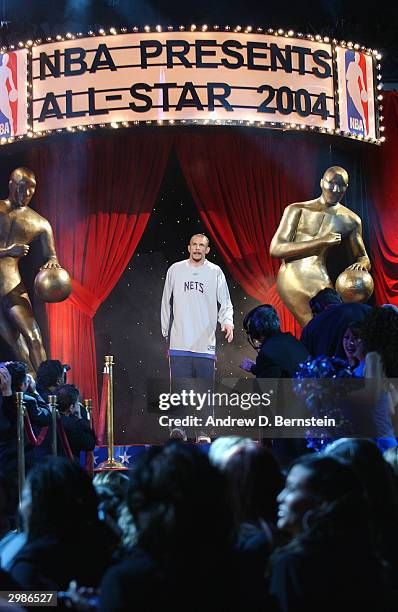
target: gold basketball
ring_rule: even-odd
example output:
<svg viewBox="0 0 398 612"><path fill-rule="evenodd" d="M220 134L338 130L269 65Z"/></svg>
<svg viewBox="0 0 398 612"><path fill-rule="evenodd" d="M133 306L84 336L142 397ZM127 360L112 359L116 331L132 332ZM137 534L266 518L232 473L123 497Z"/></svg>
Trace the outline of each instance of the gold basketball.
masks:
<svg viewBox="0 0 398 612"><path fill-rule="evenodd" d="M336 281L335 288L342 298L344 302L367 302L372 294L374 289L374 282L369 272L358 270L346 270L340 274Z"/></svg>
<svg viewBox="0 0 398 612"><path fill-rule="evenodd" d="M39 271L35 278L34 285L36 295L46 302L60 302L66 299L70 295L72 288L70 277L67 271L61 268L54 268L50 269L44 269Z"/></svg>

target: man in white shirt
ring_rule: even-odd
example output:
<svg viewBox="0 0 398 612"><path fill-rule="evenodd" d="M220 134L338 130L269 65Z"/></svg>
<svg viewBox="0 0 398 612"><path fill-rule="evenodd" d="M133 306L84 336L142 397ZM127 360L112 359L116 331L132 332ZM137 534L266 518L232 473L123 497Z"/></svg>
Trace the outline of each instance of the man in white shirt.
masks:
<svg viewBox="0 0 398 612"><path fill-rule="evenodd" d="M210 250L208 238L202 234L195 234L188 245L189 259L174 263L168 270L163 293L161 311L161 324L163 337L170 338L169 351L171 378L189 378L214 379L215 349L215 332L218 320L228 342L233 341L233 309L225 277L220 267L205 259Z"/></svg>

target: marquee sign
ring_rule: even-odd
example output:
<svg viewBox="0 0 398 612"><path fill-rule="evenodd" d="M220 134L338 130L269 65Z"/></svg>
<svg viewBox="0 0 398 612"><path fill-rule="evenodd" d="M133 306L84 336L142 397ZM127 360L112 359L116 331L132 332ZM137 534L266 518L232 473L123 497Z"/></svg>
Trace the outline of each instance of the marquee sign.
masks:
<svg viewBox="0 0 398 612"><path fill-rule="evenodd" d="M251 125L258 127L286 129L308 129L362 139L378 143L382 142L378 113L380 98L377 70L377 52L352 45L324 39L278 32L268 34L232 31L149 31L142 32L101 34L85 37L67 35L66 39L50 40L43 44L27 42L27 49L4 53L0 71L0 138L7 142L15 136L35 136L62 130L87 129L96 125L118 127L141 123L176 124L181 123ZM19 70L10 77L9 66L12 60ZM18 96L18 112L12 107Z"/></svg>

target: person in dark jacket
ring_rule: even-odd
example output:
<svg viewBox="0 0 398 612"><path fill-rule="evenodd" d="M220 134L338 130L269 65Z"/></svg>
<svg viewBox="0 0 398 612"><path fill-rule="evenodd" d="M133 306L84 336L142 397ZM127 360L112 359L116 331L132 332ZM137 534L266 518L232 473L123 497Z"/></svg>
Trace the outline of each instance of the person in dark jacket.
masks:
<svg viewBox="0 0 398 612"><path fill-rule="evenodd" d="M291 334L282 332L278 315L274 307L270 305L261 305L252 310L244 319L243 325L247 333L250 344L259 351L256 361L246 358L240 363L240 368L253 374L258 378L292 378L297 370L299 363L305 361L308 356L308 352L302 343Z"/></svg>
<svg viewBox="0 0 398 612"><path fill-rule="evenodd" d="M278 315L273 305L261 305L249 312L242 323L247 333L249 343L259 352L256 361L245 358L240 365L242 369L255 375L257 379L279 379L277 388L273 389L276 400L273 405L276 415L286 414L286 408L295 407L290 400L291 392L288 381L282 380L293 378L301 363L307 359L308 352L302 343L291 334L282 332ZM281 465L288 465L294 456L305 452L305 438L299 438L281 439L285 431L279 430L272 442L273 450ZM261 431L260 436L268 437L269 432Z"/></svg>
<svg viewBox="0 0 398 612"><path fill-rule="evenodd" d="M54 394L58 386L65 383L65 366L58 360L46 360L41 363L37 372L37 390L38 392L46 403L48 402L48 396Z"/></svg>
<svg viewBox="0 0 398 612"><path fill-rule="evenodd" d="M98 519L97 497L90 477L76 462L60 457L50 457L32 467L27 477L23 491L20 511L24 531L27 536L27 542L16 555L9 569L11 578L24 590L66 590L71 580L75 580L80 586L97 587L106 568L110 565L114 542L114 538L106 524Z"/></svg>
<svg viewBox="0 0 398 612"><path fill-rule="evenodd" d="M96 440L95 434L86 420L82 418L80 410L79 396L80 396L78 388L74 385L70 384L65 384L58 387L56 391L57 403L61 421L74 457L78 459L81 451L94 451ZM59 443L59 450L62 454L62 444Z"/></svg>
<svg viewBox="0 0 398 612"><path fill-rule="evenodd" d="M26 364L22 362L9 362L5 367L1 368L2 414L4 426L2 433L0 444L0 463L1 467L0 471L7 476L10 472L15 471L17 464L17 412L15 396L16 392L24 392L24 402L31 424L39 428L49 426L51 422L51 416L49 411L41 400L38 402L32 391L28 389L29 379L27 374L28 368ZM33 449L26 438L25 449L25 456L27 467L30 466L33 460Z"/></svg>
<svg viewBox="0 0 398 612"><path fill-rule="evenodd" d="M331 357L336 356L342 359L346 359L343 344L343 337L349 325L353 323L362 323L368 313L372 311L371 307L365 304L359 303L343 303L338 293L333 288L326 288L317 293L310 301L310 305L314 318L302 329L301 341L305 346L312 357L317 357L324 356Z"/></svg>

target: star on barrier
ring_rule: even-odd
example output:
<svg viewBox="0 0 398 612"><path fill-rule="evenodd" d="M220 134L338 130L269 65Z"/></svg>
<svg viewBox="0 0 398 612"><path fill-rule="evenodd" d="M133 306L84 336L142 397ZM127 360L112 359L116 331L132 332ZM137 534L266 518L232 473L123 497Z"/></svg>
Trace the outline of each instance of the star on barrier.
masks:
<svg viewBox="0 0 398 612"><path fill-rule="evenodd" d="M129 459L132 457L128 455L126 449L123 454L118 456L123 464L129 464Z"/></svg>

